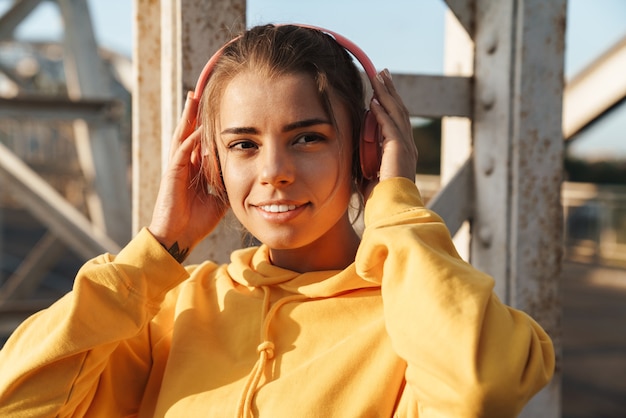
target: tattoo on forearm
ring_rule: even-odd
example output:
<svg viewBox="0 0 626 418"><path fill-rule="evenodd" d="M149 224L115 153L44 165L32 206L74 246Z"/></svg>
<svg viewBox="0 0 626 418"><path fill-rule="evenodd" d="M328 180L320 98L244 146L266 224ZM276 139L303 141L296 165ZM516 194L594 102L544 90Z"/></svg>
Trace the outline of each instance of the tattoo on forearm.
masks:
<svg viewBox="0 0 626 418"><path fill-rule="evenodd" d="M164 244L160 244L167 250L169 254L173 256L175 260L182 264L182 262L186 259L189 252L189 248L180 249L178 242L174 242L174 244L169 248L167 248Z"/></svg>

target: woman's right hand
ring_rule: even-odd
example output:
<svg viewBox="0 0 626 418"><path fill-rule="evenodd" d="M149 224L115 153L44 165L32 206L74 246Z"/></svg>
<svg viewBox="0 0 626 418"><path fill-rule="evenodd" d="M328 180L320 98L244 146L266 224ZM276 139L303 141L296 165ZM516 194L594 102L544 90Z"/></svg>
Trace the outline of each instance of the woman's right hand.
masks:
<svg viewBox="0 0 626 418"><path fill-rule="evenodd" d="M175 130L171 144L169 164L162 178L151 222L148 228L158 241L169 249L176 242L181 251L189 251L213 230L225 214L227 208L225 204L208 192L201 168L202 155L201 150L201 129L195 129L198 103L189 92L187 98L182 116Z"/></svg>
<svg viewBox="0 0 626 418"><path fill-rule="evenodd" d="M383 137L381 162L379 172L379 178L368 182L364 182L362 192L366 201L377 182L396 177L404 177L414 182L417 164L418 152L413 136L413 132L409 112L394 84L389 71L385 69L370 80L374 90L374 97L370 105L370 109L375 115Z"/></svg>

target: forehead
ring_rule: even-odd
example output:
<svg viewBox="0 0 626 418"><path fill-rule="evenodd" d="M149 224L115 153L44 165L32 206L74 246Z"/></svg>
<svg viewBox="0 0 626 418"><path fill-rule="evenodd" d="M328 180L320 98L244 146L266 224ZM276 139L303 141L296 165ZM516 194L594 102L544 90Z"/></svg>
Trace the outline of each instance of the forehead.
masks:
<svg viewBox="0 0 626 418"><path fill-rule="evenodd" d="M315 116L319 117L327 115L315 81L312 76L303 73L278 75L271 77L252 71L245 71L235 76L225 87L220 102L220 117L222 121L234 119L277 117L296 118Z"/></svg>

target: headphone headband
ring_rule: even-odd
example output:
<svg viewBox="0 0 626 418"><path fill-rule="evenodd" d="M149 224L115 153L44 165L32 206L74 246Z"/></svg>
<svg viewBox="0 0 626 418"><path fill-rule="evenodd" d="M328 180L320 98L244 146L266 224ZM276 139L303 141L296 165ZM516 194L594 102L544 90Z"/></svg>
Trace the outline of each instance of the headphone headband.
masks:
<svg viewBox="0 0 626 418"><path fill-rule="evenodd" d="M312 25L304 24L288 24L284 25L275 25L278 26L295 26L319 31L330 36L341 46L358 60L370 80L374 78L376 74L376 68L363 50L354 43L345 37L333 31ZM241 35L229 41L223 46L210 58L199 76L194 92L194 99L199 101L201 97L210 75L217 62L221 56L225 48L232 43L241 38Z"/></svg>

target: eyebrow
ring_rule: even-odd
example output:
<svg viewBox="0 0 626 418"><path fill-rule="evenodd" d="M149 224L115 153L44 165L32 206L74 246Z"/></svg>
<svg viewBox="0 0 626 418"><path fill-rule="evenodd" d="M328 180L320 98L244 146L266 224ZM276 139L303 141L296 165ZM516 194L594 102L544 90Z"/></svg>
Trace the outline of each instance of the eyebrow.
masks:
<svg viewBox="0 0 626 418"><path fill-rule="evenodd" d="M286 132L318 125L333 125L330 121L326 119L317 118L309 119L298 121L285 125L281 131ZM252 127L234 127L232 128L228 128L222 131L221 134L258 134L259 132L256 128Z"/></svg>

